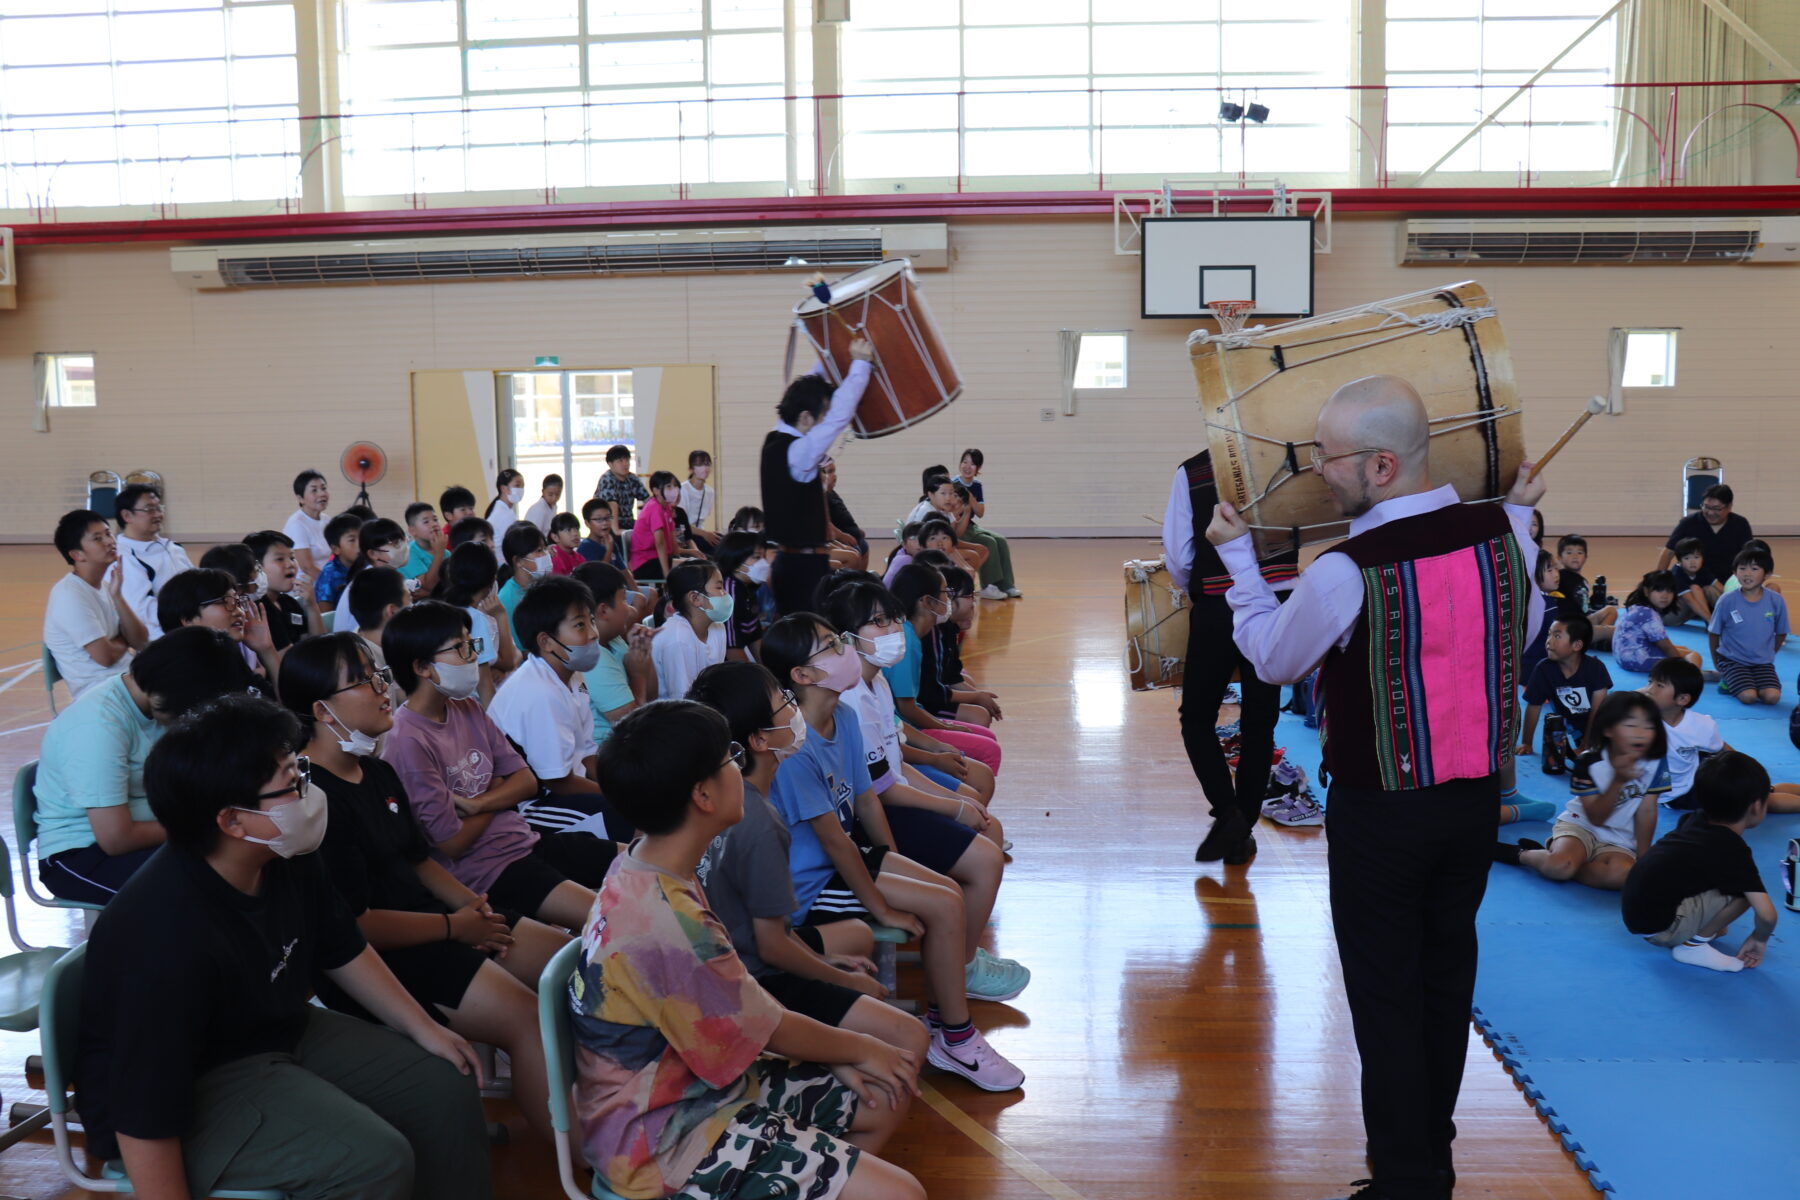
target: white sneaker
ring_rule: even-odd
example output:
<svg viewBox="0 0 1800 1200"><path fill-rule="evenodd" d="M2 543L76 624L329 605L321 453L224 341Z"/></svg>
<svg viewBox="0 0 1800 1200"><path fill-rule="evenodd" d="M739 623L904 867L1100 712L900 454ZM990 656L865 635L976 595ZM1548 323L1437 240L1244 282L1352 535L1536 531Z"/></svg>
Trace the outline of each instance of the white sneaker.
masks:
<svg viewBox="0 0 1800 1200"><path fill-rule="evenodd" d="M1022 598L1022 592L1016 587L1006 589L1006 594L1011 598Z"/></svg>
<svg viewBox="0 0 1800 1200"><path fill-rule="evenodd" d="M957 1045L948 1044L940 1028L932 1033L927 1056L929 1062L940 1069L960 1075L984 1090L999 1092L1014 1090L1022 1086L1025 1077L1022 1071L991 1048L979 1030L974 1030L969 1038Z"/></svg>
<svg viewBox="0 0 1800 1200"><path fill-rule="evenodd" d="M1008 593L994 584L990 584L981 589L977 594L978 598L990 600L1004 600L1009 598Z"/></svg>

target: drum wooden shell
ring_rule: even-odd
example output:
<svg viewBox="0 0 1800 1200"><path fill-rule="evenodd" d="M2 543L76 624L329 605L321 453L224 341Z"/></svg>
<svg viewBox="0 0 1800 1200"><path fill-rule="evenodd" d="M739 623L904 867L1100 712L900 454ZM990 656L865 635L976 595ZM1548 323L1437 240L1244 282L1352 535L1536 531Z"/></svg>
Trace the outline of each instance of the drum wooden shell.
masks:
<svg viewBox="0 0 1800 1200"><path fill-rule="evenodd" d="M851 428L861 439L885 436L920 422L956 400L964 385L907 260L890 260L831 283L831 304L826 305L811 297L794 309L797 328L812 346L833 384L843 381L852 363L848 345L857 337L866 337L875 347L874 371Z"/></svg>
<svg viewBox="0 0 1800 1200"><path fill-rule="evenodd" d="M1179 687L1183 684L1189 629L1190 608L1186 593L1175 586L1161 558L1128 561L1123 564L1125 613L1127 638L1126 663L1133 691L1143 691Z"/></svg>
<svg viewBox="0 0 1800 1200"><path fill-rule="evenodd" d="M1464 502L1501 498L1510 487L1523 456L1522 424L1512 366L1504 333L1485 290L1475 282L1465 282L1241 334L1242 342L1199 341L1190 348L1220 496L1245 512L1260 560L1298 546L1345 537L1349 525L1309 461L1317 415L1324 401L1340 385L1369 375L1392 375L1407 380L1422 396L1432 424L1429 471L1434 485L1453 483ZM1468 321L1470 310L1488 310L1488 315Z"/></svg>

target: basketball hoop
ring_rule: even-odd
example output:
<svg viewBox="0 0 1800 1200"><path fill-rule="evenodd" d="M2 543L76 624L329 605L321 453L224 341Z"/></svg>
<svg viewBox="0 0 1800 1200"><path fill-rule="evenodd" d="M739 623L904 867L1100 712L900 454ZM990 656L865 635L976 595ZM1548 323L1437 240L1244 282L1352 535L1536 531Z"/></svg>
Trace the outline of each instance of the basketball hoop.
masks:
<svg viewBox="0 0 1800 1200"><path fill-rule="evenodd" d="M1242 331L1244 323L1255 303L1251 300L1215 300L1206 302L1206 306L1220 327L1220 332L1227 335L1236 334Z"/></svg>

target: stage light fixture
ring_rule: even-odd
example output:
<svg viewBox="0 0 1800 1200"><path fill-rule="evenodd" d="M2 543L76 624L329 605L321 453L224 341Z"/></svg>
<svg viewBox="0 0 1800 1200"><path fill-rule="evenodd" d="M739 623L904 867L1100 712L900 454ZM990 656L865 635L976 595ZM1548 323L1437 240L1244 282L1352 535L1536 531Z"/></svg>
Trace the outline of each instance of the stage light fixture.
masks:
<svg viewBox="0 0 1800 1200"><path fill-rule="evenodd" d="M1259 103L1252 102L1248 107L1246 111L1249 120L1260 124L1266 121L1269 115L1269 109Z"/></svg>
<svg viewBox="0 0 1800 1200"><path fill-rule="evenodd" d="M1219 109L1219 120L1226 122L1234 122L1240 120L1245 115L1245 110L1242 105L1228 101L1223 101Z"/></svg>

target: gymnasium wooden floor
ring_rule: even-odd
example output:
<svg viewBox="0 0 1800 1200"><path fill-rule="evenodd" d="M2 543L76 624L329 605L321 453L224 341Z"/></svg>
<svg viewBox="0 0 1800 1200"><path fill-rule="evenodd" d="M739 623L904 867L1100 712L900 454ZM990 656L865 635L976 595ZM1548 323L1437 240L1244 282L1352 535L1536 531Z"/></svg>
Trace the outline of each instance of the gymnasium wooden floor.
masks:
<svg viewBox="0 0 1800 1200"><path fill-rule="evenodd" d="M976 1020L1029 1077L1023 1092L994 1096L936 1072L888 1155L915 1172L938 1200L1131 1200L1159 1196L1305 1200L1344 1195L1363 1170L1356 1062L1326 910L1323 830L1263 827L1251 869L1193 864L1191 855L1207 821L1178 737L1173 694L1131 694L1123 672L1120 561L1160 552L1147 539L1014 543L1024 601L983 604L969 669L1003 698L1005 765L996 809L1017 846L994 920L992 946L1032 967L1033 985L1012 1005L976 1004ZM1480 1040L1472 1035L1457 1150L1461 1197L1590 1200L1591 1188ZM34 757L50 714L36 665L44 594L63 568L48 546L0 548L0 777ZM506 1200L547 1200L559 1191L549 1150L528 1140L517 1112L495 1105L515 1139L494 1154ZM68 1194L45 1139L0 1154L0 1194L41 1198ZM1655 560L1651 539L1597 540L1589 574L1608 574L1617 593ZM20 1074L37 1036L0 1034L0 1088L6 1102L33 1097ZM70 944L70 920L25 900L20 907L25 936L35 944Z"/></svg>

